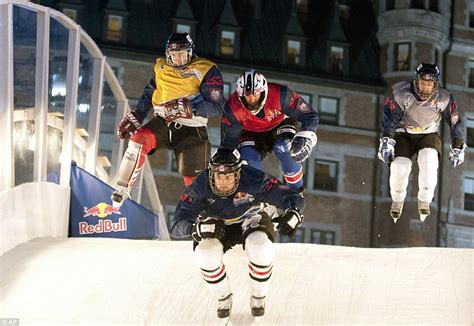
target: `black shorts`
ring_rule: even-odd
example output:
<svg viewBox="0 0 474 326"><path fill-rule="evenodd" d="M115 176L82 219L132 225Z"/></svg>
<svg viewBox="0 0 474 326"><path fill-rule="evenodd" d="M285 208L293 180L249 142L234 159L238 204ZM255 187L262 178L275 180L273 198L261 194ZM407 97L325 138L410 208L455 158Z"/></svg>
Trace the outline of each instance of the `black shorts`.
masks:
<svg viewBox="0 0 474 326"><path fill-rule="evenodd" d="M441 156L442 150L442 142L440 137L437 133L421 134L397 133L394 138L396 142L395 149L395 157L406 157L412 159L414 155L418 153L418 151L424 148L434 148L438 153L438 158L442 157Z"/></svg>
<svg viewBox="0 0 474 326"><path fill-rule="evenodd" d="M256 216L260 215L261 217L259 221L255 221L243 227L244 223L238 223L225 226L225 233L224 237L220 240L222 243L224 248L224 252L230 249L235 245L240 244L245 248L245 241L248 236L254 232L258 231L262 231L267 234L268 238L274 243L275 235L273 224L269 215L265 211L260 211ZM194 240L193 247L193 251L199 243Z"/></svg>
<svg viewBox="0 0 474 326"><path fill-rule="evenodd" d="M257 151L261 154L263 159L267 155L272 152L275 143L277 139L284 137L291 139L293 138L297 131L296 125L296 121L291 118L287 118L278 125L271 130L266 132L254 132L243 130L239 142L239 148L251 145L256 147Z"/></svg>
<svg viewBox="0 0 474 326"><path fill-rule="evenodd" d="M206 169L209 162L210 152L211 147L208 140L207 127L189 127L173 122L168 125L162 117L155 117L143 126L153 131L155 135L157 145L155 150L166 149L164 148L173 150L176 159L178 171L182 176L195 176L202 170ZM149 155L154 154L152 150Z"/></svg>

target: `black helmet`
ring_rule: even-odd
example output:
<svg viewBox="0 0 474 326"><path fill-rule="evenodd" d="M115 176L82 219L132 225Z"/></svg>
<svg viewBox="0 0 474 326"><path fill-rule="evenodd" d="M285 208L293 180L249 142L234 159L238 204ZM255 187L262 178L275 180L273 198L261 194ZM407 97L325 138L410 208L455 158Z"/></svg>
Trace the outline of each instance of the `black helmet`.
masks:
<svg viewBox="0 0 474 326"><path fill-rule="evenodd" d="M213 193L221 197L227 197L233 194L237 189L239 184L240 178L240 174L242 162L240 158L240 154L237 150L233 150L225 148L219 148L216 152L212 157L209 164L209 184L211 189ZM215 176L218 174L234 174L234 184L231 189L223 190L219 189L216 183Z"/></svg>
<svg viewBox="0 0 474 326"><path fill-rule="evenodd" d="M188 65L191 61L193 54L194 43L188 33L172 33L166 43L165 51L167 63L171 66L177 68L182 68ZM186 59L184 63L174 63L170 53L176 51L186 51Z"/></svg>
<svg viewBox="0 0 474 326"><path fill-rule="evenodd" d="M422 63L416 68L415 72L414 89L418 96L423 100L428 99L437 89L439 81L440 73L439 69L438 69L437 65L433 64ZM419 84L419 80L434 81L434 86L431 92L425 92L420 89Z"/></svg>

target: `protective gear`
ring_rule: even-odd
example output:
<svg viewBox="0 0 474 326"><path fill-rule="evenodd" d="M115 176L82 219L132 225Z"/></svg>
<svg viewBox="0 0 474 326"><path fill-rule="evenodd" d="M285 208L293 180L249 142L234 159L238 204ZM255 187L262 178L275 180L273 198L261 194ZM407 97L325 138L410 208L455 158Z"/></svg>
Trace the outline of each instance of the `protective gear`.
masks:
<svg viewBox="0 0 474 326"><path fill-rule="evenodd" d="M284 214L277 217L272 220L273 223L277 223L277 230L279 230L280 234L285 236L289 236L290 238L294 239L296 232L297 228L301 225L303 219L303 215L300 214L297 209L287 209Z"/></svg>
<svg viewBox="0 0 474 326"><path fill-rule="evenodd" d="M438 156L438 152L433 148L423 148L419 150L417 160L419 169L418 180L419 189L418 194L418 200L430 203L433 199L437 182L438 173L437 172L439 163Z"/></svg>
<svg viewBox="0 0 474 326"><path fill-rule="evenodd" d="M275 249L273 244L265 232L259 231L255 231L248 235L245 241L245 251L247 255L249 264L248 264L250 279L250 284L251 294L258 297L266 296L268 292L273 268L273 262L275 255Z"/></svg>
<svg viewBox="0 0 474 326"><path fill-rule="evenodd" d="M240 153L236 149L232 150L224 148L219 148L215 154L212 157L209 164L209 182L212 192L218 196L223 197L227 197L233 194L237 189L239 185L240 179L240 173L242 162L240 158ZM216 182L216 174L225 175L230 174L234 174L234 183L232 189L224 190L220 189Z"/></svg>
<svg viewBox="0 0 474 326"><path fill-rule="evenodd" d="M378 154L378 158L387 164L390 163L394 160L395 150L396 141L394 139L387 137L381 137L380 142Z"/></svg>
<svg viewBox="0 0 474 326"><path fill-rule="evenodd" d="M137 113L136 113L132 111L125 115L125 116L120 122L118 125L117 130L117 136L121 139L126 139L130 137L132 135L137 132L137 130L141 127L141 123L139 122Z"/></svg>
<svg viewBox="0 0 474 326"><path fill-rule="evenodd" d="M253 70L247 70L242 74L238 77L236 84L236 91L243 106L253 115L258 114L265 104L268 94L268 84L265 77L261 74ZM256 103L251 105L247 101L244 96L257 95L260 94L260 98Z"/></svg>
<svg viewBox="0 0 474 326"><path fill-rule="evenodd" d="M409 180L409 176L411 171L412 165L411 159L404 157L396 157L393 161L390 167L390 177L389 181L390 185L390 191L393 202L404 202L407 192L407 188Z"/></svg>
<svg viewBox="0 0 474 326"><path fill-rule="evenodd" d="M301 162L308 158L311 154L312 148L316 145L317 141L317 137L315 133L310 131L301 131L296 134L292 141L290 149L290 154L293 159L298 162Z"/></svg>
<svg viewBox="0 0 474 326"><path fill-rule="evenodd" d="M450 149L449 158L451 161L452 168L453 167L455 167L463 163L464 161L466 144L462 144L462 146L460 148L454 147L451 145L450 144Z"/></svg>
<svg viewBox="0 0 474 326"><path fill-rule="evenodd" d="M416 69L415 72L414 87L415 91L419 97L423 100L428 99L433 93L437 91L440 74L438 67L434 64L421 63ZM431 92L426 92L420 88L420 80L433 81L434 85Z"/></svg>
<svg viewBox="0 0 474 326"><path fill-rule="evenodd" d="M164 118L168 123L173 121L179 118L189 119L193 117L191 101L186 98L179 98L181 99L176 99L169 101L164 104Z"/></svg>
<svg viewBox="0 0 474 326"><path fill-rule="evenodd" d="M224 252L223 245L218 239L203 239L195 248L194 252L195 262L201 270L201 274L209 289L217 298L222 299L226 298L231 293L229 279L227 276L225 266L222 261Z"/></svg>
<svg viewBox="0 0 474 326"><path fill-rule="evenodd" d="M194 44L191 38L188 33L172 33L168 39L166 44L165 49L166 60L169 65L175 68L183 68L187 66L192 60ZM182 56L179 59L180 63L176 58L178 56Z"/></svg>
<svg viewBox="0 0 474 326"><path fill-rule="evenodd" d="M191 230L191 234L193 238L196 242L199 242L203 239L211 239L209 238L221 239L225 234L225 224L224 220L209 217L202 220L200 219L193 225Z"/></svg>

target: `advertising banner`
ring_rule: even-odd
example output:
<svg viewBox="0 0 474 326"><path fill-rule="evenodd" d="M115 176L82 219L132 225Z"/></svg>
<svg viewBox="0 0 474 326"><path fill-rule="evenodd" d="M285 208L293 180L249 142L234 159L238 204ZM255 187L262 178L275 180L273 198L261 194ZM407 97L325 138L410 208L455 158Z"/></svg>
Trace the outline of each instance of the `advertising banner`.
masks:
<svg viewBox="0 0 474 326"><path fill-rule="evenodd" d="M135 202L131 200L126 200L120 208L113 208L110 197L114 189L108 185L79 167L73 161L71 172L71 195L70 218L69 235L72 237L102 237L136 239L151 239L159 237L159 229L158 216L154 213Z"/></svg>

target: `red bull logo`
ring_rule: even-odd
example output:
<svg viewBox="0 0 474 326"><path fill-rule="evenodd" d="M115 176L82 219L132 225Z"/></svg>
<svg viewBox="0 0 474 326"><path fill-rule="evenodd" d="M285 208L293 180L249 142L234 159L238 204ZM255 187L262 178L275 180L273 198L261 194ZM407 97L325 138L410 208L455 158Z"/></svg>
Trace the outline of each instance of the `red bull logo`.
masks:
<svg viewBox="0 0 474 326"><path fill-rule="evenodd" d="M101 218L103 218L109 216L113 214L121 214L119 210L119 208L114 208L113 206L103 202L101 202L89 208L85 207L84 208L84 213L83 217L94 216Z"/></svg>
<svg viewBox="0 0 474 326"><path fill-rule="evenodd" d="M127 220L124 216L115 223L111 220L105 219L107 220L99 220L97 224L93 225L86 222L79 222L79 232L81 235L103 233L116 232L127 231Z"/></svg>

